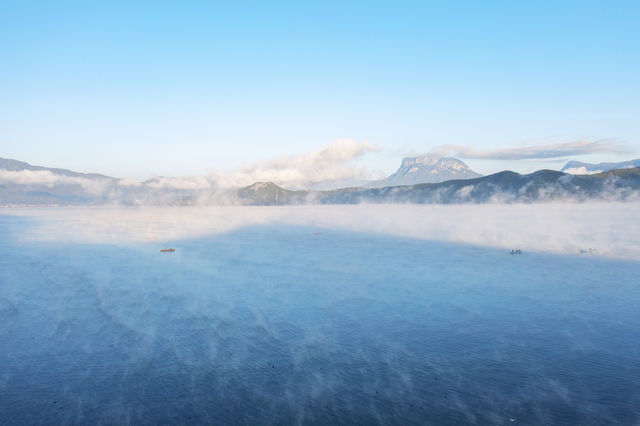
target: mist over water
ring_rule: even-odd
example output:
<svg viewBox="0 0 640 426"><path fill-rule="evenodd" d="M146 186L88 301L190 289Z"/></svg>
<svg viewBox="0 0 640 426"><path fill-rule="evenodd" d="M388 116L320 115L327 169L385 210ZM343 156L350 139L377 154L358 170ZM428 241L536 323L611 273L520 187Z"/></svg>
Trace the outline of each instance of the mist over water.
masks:
<svg viewBox="0 0 640 426"><path fill-rule="evenodd" d="M504 248L517 248L540 252L577 254L582 250L592 248L601 256L640 260L640 223L637 219L640 203L603 203L488 204L468 205L373 205L250 207L144 207L8 208L0 211L3 215L30 218L29 225L15 235L16 239L23 242L36 241L111 244L160 243L226 233L249 226L278 224L407 237L423 240L438 241Z"/></svg>
<svg viewBox="0 0 640 426"><path fill-rule="evenodd" d="M387 206L110 209L7 209L0 212L0 362L0 420L13 424L192 424L202 423L515 424L632 424L640 421L640 303L637 204L551 205L493 206ZM578 251L589 247L597 251L588 255ZM523 249L523 254L510 255L513 248ZM172 246L174 253L159 252Z"/></svg>

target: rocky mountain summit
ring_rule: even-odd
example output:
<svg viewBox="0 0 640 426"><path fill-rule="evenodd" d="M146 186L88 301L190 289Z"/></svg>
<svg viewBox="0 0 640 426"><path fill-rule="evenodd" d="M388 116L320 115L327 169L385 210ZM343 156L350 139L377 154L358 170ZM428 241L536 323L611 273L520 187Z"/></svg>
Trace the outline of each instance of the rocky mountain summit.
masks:
<svg viewBox="0 0 640 426"><path fill-rule="evenodd" d="M365 186L369 188L378 188L390 186L408 185L412 185L424 183L437 183L455 179L468 179L480 177L482 175L472 170L462 161L458 159L449 157L440 158L423 155L425 156L409 157L404 158L400 167L395 173L384 179L376 181Z"/></svg>

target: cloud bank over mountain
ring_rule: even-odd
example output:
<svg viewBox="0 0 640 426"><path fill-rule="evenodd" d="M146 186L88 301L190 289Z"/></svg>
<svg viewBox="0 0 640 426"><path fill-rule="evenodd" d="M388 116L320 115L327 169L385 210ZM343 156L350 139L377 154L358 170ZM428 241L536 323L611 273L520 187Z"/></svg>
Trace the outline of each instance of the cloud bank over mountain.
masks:
<svg viewBox="0 0 640 426"><path fill-rule="evenodd" d="M204 176L170 177L157 176L142 182L134 180L35 166L15 160L0 159L0 205L233 205L351 204L366 203L503 203L563 201L582 202L589 200L632 201L640 198L640 168L629 168L634 162L617 163L625 168L585 176L578 176L550 170L542 170L526 175L505 171L481 177L459 159L425 156L405 158L399 170L388 178L374 182L366 182L367 170L357 167L355 160L378 149L375 145L351 140L339 140L315 151L295 156L282 156L266 161L249 164L233 172L215 172ZM603 143L562 145L530 148L528 155L550 155L551 151L566 153L570 149L602 149ZM331 183L333 188L317 188Z"/></svg>
<svg viewBox="0 0 640 426"><path fill-rule="evenodd" d="M94 182L92 180L80 177L75 177L63 175L55 174L51 171L47 170L27 170L13 171L0 169L0 181L5 181L25 185L41 185L51 187L56 184L76 184L87 188L91 188Z"/></svg>
<svg viewBox="0 0 640 426"><path fill-rule="evenodd" d="M377 146L367 142L360 142L350 139L342 139L331 143L318 150L298 155L284 155L265 161L259 161L242 166L236 171L227 173L223 172L216 172L209 176L210 180L220 187L232 187L245 186L258 182L274 182L287 187L301 187L318 182L357 179L367 179L369 175L368 169L354 166L353 161L363 156L367 153L379 151Z"/></svg>
<svg viewBox="0 0 640 426"><path fill-rule="evenodd" d="M243 165L236 170L228 172L216 171L205 175L176 177L157 176L142 182L132 179L119 179L101 175L77 173L62 169L54 169L37 166L14 160L0 159L0 182L18 185L33 185L50 188L57 184L79 185L94 195L106 191L109 184L115 184L115 190L119 190L145 187L154 190L221 190L227 188L248 186L256 182L267 181L290 188L301 188L324 182L335 182L364 181L371 176L367 168L355 166L354 161L371 152L379 151L379 147L367 142L360 142L350 139L340 139L326 145L320 149L297 155L285 155L264 161L259 161Z"/></svg>
<svg viewBox="0 0 640 426"><path fill-rule="evenodd" d="M230 188L244 187L257 182L274 182L284 187L296 189L312 187L323 182L336 182L339 187L341 182L364 181L371 176L367 168L354 166L354 161L362 157L367 153L379 151L379 147L367 142L360 142L350 139L340 139L326 145L320 149L297 155L283 155L269 160L250 163L241 166L236 170L227 172L223 171L217 171L201 176L169 177L160 176L149 179L141 183L130 179L119 181L120 186L138 186L142 184L148 187L156 189L185 190L205 190L218 191Z"/></svg>

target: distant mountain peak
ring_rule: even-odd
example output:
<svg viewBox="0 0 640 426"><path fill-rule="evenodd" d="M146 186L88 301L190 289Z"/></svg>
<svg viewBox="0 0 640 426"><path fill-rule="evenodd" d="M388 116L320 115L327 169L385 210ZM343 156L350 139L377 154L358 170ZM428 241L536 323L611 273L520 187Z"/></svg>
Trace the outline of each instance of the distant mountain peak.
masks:
<svg viewBox="0 0 640 426"><path fill-rule="evenodd" d="M56 175L60 175L76 177L81 177L89 179L107 179L111 180L115 178L100 174L94 173L81 173L65 169L44 167L42 166L34 166L25 162L16 160L3 158L0 157L0 169L10 171L22 171L26 170L33 171L48 171Z"/></svg>
<svg viewBox="0 0 640 426"><path fill-rule="evenodd" d="M366 187L377 187L420 184L421 183L436 183L454 179L468 179L483 176L471 170L466 163L458 159L450 157L438 157L426 155L411 157L405 157L402 161L400 168L392 175L384 179L371 183Z"/></svg>
<svg viewBox="0 0 640 426"><path fill-rule="evenodd" d="M405 157L402 162L400 169L405 168L410 168L410 172L414 172L419 170L423 167L430 167L433 171L443 170L469 171L475 173L470 169L466 163L458 159L450 157L434 157L426 155L413 157ZM477 177L481 174L477 174L473 177Z"/></svg>
<svg viewBox="0 0 640 426"><path fill-rule="evenodd" d="M604 172L612 170L634 168L640 166L640 158L628 161L611 163L600 163L596 164L577 161L570 161L565 164L561 171L566 173L579 175L584 174L592 174Z"/></svg>

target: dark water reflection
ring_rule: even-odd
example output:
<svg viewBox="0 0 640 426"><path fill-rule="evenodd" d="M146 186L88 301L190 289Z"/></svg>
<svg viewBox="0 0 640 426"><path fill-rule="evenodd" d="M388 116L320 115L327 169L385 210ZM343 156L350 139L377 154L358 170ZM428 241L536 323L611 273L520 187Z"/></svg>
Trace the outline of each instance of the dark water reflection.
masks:
<svg viewBox="0 0 640 426"><path fill-rule="evenodd" d="M639 263L527 253L513 257L508 251L363 234L272 226L246 229L225 235L172 243L177 252L161 255L159 245L116 246L19 244L6 237L0 262L0 424L199 424L303 423L308 424L631 424L640 422L640 298Z"/></svg>

